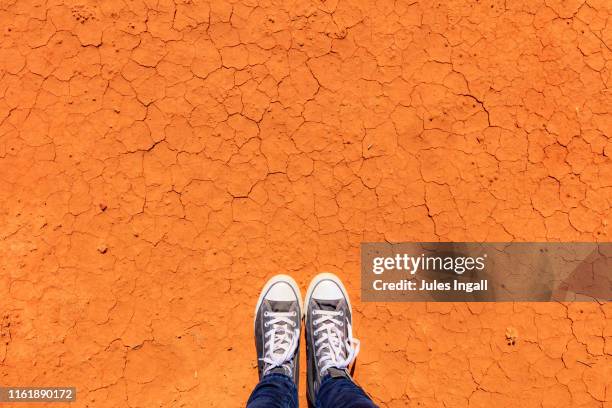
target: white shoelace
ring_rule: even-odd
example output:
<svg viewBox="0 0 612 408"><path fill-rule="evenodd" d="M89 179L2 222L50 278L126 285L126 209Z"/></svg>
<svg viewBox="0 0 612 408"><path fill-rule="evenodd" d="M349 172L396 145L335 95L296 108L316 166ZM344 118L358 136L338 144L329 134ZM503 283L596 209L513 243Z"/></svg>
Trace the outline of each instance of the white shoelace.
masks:
<svg viewBox="0 0 612 408"><path fill-rule="evenodd" d="M352 337L352 326L347 321L348 337L345 341L341 341L345 334L338 327L342 327L345 323L335 317L343 318L344 314L342 311L336 311L314 310L312 314L322 316L312 322L316 328L313 333L316 339L317 334L322 333L320 337L315 343L316 354L319 356L319 363L322 364L320 371L322 377L325 371L332 367L342 369L346 369L352 363L359 353L360 341Z"/></svg>
<svg viewBox="0 0 612 408"><path fill-rule="evenodd" d="M296 316L296 311L286 312L272 312L264 311L264 317L269 319L264 323L264 327L269 328L265 333L264 357L259 359L268 364L264 371L264 375L274 368L279 367L291 360L297 348L299 341L299 329L295 328L296 324L291 318Z"/></svg>

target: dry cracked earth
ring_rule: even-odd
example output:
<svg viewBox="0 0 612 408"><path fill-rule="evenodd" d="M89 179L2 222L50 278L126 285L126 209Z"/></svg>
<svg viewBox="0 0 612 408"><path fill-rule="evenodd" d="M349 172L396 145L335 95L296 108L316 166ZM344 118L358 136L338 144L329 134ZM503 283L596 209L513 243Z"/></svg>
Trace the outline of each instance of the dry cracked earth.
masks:
<svg viewBox="0 0 612 408"><path fill-rule="evenodd" d="M241 0L0 0L0 383L7 385L72 385L78 388L76 407L242 407L257 379L251 321L255 300L265 280L279 271L293 275L303 288L318 271L333 271L344 279L355 303L355 334L363 343L355 376L381 407L612 407L612 307L611 303L393 304L359 302L361 241L611 241L612 233L612 3L608 0L291 1ZM304 403L304 380L299 394Z"/></svg>

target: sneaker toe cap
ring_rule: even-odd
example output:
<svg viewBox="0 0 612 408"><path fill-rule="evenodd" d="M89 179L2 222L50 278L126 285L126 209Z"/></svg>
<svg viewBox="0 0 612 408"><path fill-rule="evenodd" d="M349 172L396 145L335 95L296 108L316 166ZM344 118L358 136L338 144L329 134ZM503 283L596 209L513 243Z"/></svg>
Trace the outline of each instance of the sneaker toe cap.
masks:
<svg viewBox="0 0 612 408"><path fill-rule="evenodd" d="M297 295L290 284L286 282L280 281L272 285L269 290L265 297L266 300L275 301L298 301Z"/></svg>
<svg viewBox="0 0 612 408"><path fill-rule="evenodd" d="M345 298L339 285L331 280L323 280L317 284L312 293L312 298L318 300L337 300Z"/></svg>

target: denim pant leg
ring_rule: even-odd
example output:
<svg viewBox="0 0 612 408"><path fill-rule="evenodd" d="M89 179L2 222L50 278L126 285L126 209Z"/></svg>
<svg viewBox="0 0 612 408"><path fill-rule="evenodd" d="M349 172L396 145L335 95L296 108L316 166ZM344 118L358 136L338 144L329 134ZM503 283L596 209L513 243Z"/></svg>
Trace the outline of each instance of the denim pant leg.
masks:
<svg viewBox="0 0 612 408"><path fill-rule="evenodd" d="M316 408L335 408L339 407L348 408L378 408L359 386L347 378L333 378L328 375L323 379L316 398Z"/></svg>
<svg viewBox="0 0 612 408"><path fill-rule="evenodd" d="M247 408L298 408L298 399L297 388L294 382L288 377L281 374L270 374L263 377L253 391L247 403Z"/></svg>

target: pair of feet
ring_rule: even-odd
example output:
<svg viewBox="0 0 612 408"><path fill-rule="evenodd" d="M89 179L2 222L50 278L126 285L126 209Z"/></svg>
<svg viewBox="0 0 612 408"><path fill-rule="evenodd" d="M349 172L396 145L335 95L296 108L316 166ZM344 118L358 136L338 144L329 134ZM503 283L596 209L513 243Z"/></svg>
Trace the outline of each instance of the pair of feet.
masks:
<svg viewBox="0 0 612 408"><path fill-rule="evenodd" d="M303 305L299 287L293 279L286 275L278 275L269 280L264 287L258 301L255 312L255 336L258 359L259 377L275 373L289 376L297 385L299 380L299 354L302 316L304 320L307 354L307 393L309 400L314 401L322 380L327 376L351 378L347 369L357 356L360 342L352 337L352 311L347 292L339 278L335 274L323 273L314 278L310 284Z"/></svg>

